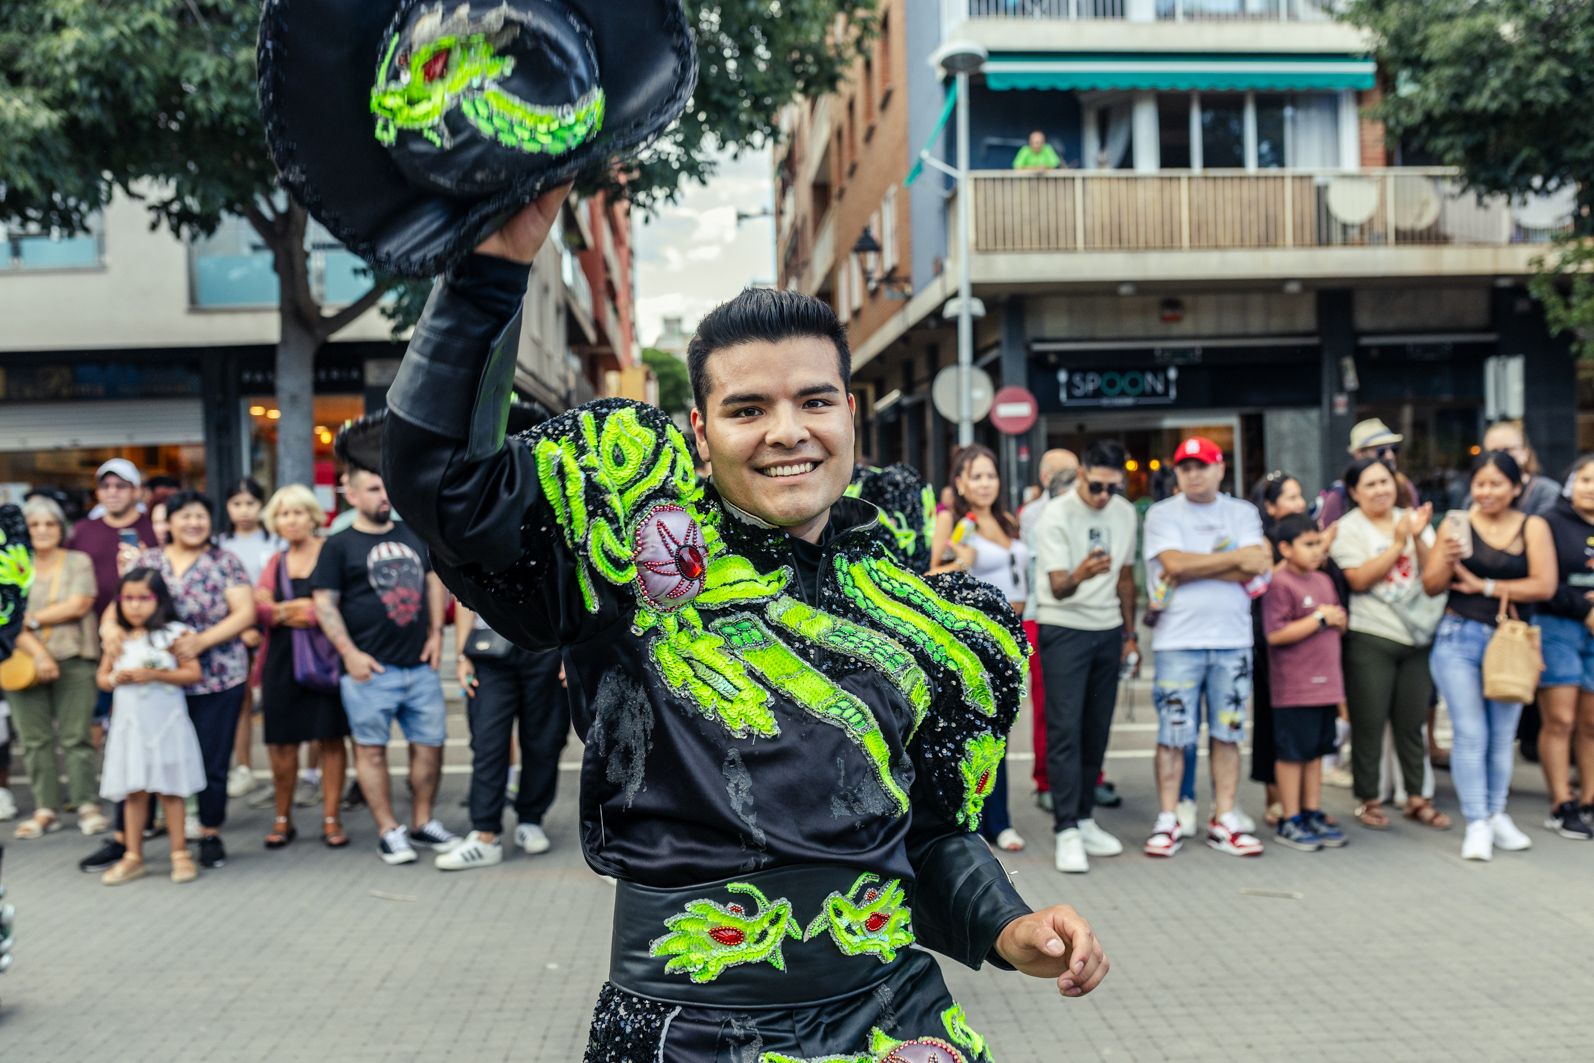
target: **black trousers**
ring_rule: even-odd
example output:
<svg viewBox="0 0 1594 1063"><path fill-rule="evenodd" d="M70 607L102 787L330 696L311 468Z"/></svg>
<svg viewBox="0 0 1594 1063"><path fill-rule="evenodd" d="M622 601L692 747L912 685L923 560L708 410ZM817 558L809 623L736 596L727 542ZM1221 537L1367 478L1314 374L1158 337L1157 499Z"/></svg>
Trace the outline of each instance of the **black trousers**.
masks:
<svg viewBox="0 0 1594 1063"><path fill-rule="evenodd" d="M1055 830L1074 828L1079 820L1091 818L1094 807L1094 785L1103 765L1115 708L1123 642L1121 630L1085 631L1041 623L1039 648L1045 691L1044 711L1047 725L1046 759L1054 803Z"/></svg>
<svg viewBox="0 0 1594 1063"><path fill-rule="evenodd" d="M516 648L505 658L472 658L478 680L475 697L468 701L467 712L473 757L468 809L474 830L496 833L502 832L511 736L518 723L521 772L515 807L519 823L540 824L556 795L559 758L571 730L569 699L558 678L561 661L560 651L535 652Z"/></svg>
<svg viewBox="0 0 1594 1063"><path fill-rule="evenodd" d="M226 788L228 767L231 758L237 725L247 685L239 685L220 692L200 695L186 694L188 712L197 736L206 775L206 787L198 796L198 816L201 826L207 828L220 828L225 822L228 797Z"/></svg>

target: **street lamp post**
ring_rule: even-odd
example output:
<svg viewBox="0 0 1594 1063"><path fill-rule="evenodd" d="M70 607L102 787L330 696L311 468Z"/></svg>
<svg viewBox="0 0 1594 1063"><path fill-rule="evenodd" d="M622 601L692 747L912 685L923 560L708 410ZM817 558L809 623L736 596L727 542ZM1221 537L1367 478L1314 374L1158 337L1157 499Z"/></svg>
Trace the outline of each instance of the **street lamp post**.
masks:
<svg viewBox="0 0 1594 1063"><path fill-rule="evenodd" d="M932 65L954 77L956 98L957 174L957 222L959 249L958 350L958 445L962 447L973 443L972 371L973 363L973 305L970 260L972 240L969 110L969 92L970 76L982 68L987 57L987 50L974 42L948 41L931 56Z"/></svg>

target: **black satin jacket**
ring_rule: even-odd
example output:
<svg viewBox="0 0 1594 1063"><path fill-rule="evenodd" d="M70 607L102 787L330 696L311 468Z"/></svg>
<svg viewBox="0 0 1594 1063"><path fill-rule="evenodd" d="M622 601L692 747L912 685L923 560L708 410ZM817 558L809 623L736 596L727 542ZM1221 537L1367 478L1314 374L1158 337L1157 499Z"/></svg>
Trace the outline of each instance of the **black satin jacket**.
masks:
<svg viewBox="0 0 1594 1063"><path fill-rule="evenodd" d="M561 415L516 438L503 439L526 269L474 255L435 289L390 393L382 455L392 503L428 544L442 580L496 631L527 647L566 646L577 731L586 743L581 779L581 837L586 859L595 870L644 885L678 887L795 864L834 864L912 883L913 924L920 943L977 968L1008 921L1028 912L993 855L972 831L1018 704L1026 641L1001 596L961 574L922 581L895 562L893 536L872 504L838 499L822 542L810 545L738 516L693 475L677 430L655 408L605 399Z"/></svg>

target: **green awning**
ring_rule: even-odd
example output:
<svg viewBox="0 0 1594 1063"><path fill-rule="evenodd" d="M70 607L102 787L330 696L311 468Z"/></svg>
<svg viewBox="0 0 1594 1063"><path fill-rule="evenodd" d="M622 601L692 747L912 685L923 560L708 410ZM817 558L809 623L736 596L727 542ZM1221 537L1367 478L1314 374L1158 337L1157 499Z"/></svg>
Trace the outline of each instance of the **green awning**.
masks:
<svg viewBox="0 0 1594 1063"><path fill-rule="evenodd" d="M1090 90L1241 91L1369 90L1375 86L1376 66L1372 58L1346 55L1113 54L994 55L983 68L987 85L993 90L1036 89L1069 91Z"/></svg>

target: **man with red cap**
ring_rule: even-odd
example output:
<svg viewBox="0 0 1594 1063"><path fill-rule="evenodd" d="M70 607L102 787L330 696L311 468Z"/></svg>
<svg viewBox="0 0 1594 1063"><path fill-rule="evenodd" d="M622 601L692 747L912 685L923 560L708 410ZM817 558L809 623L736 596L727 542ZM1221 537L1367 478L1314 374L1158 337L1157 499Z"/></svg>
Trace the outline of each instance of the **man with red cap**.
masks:
<svg viewBox="0 0 1594 1063"><path fill-rule="evenodd" d="M1243 828L1234 808L1246 708L1251 691L1253 641L1248 590L1263 591L1273 563L1255 507L1220 491L1226 473L1222 450L1208 438L1193 437L1181 442L1172 458L1180 493L1149 508L1143 530L1147 581L1152 590L1153 649L1155 658L1154 700L1158 715L1156 770L1161 813L1144 848L1149 856L1170 857L1178 851L1182 839L1174 809L1184 772L1184 752L1196 745L1204 715L1210 737L1214 806L1208 829L1208 845L1230 855L1260 855L1262 843Z"/></svg>

